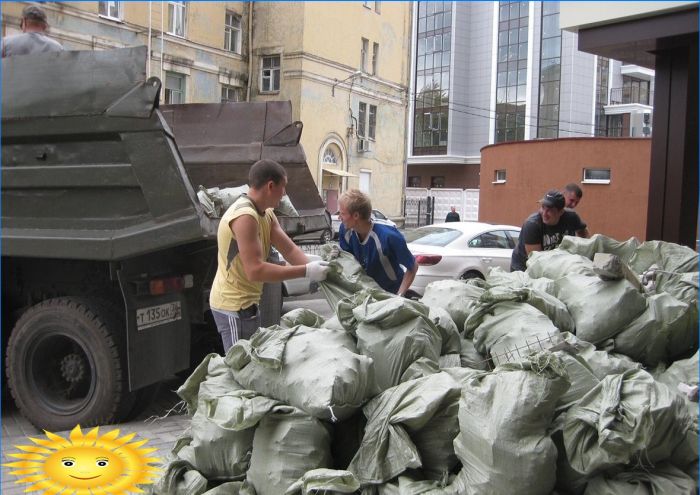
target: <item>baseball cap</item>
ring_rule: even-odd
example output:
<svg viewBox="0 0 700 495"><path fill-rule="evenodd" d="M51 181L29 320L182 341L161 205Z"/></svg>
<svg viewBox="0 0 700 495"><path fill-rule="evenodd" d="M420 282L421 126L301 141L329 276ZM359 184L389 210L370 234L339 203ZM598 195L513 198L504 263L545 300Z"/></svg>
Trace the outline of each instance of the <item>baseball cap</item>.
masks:
<svg viewBox="0 0 700 495"><path fill-rule="evenodd" d="M22 17L27 19L31 21L40 22L47 24L47 18L46 14L43 9L38 6L34 5L28 5L23 9L22 13Z"/></svg>
<svg viewBox="0 0 700 495"><path fill-rule="evenodd" d="M565 199L562 193L557 190L549 190L539 202L546 207L561 209L565 207Z"/></svg>

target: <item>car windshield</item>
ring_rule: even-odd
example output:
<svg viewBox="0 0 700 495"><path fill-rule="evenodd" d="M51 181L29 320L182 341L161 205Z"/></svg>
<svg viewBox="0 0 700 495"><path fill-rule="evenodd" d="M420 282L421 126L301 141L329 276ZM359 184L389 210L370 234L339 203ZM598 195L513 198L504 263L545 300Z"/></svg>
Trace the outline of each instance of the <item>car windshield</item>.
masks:
<svg viewBox="0 0 700 495"><path fill-rule="evenodd" d="M433 227L426 227L407 232L405 234L406 241L409 243L434 246L445 246L456 239L461 236L461 231L449 228Z"/></svg>

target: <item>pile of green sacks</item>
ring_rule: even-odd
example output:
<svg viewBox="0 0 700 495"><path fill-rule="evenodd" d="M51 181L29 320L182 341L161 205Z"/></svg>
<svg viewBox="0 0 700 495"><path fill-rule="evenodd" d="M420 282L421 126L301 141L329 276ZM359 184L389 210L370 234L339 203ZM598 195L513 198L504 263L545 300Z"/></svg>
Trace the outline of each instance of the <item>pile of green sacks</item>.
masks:
<svg viewBox="0 0 700 495"><path fill-rule="evenodd" d="M176 442L153 492L165 495L360 493L370 494L548 494L625 495L697 493L698 448L697 253L681 246L660 242L617 241L598 235L590 239L566 237L557 250L531 254L526 272L507 273L494 268L484 280L445 280L430 284L419 302L383 292L347 252L330 259L331 246L325 246L323 256L331 261L332 272L320 288L336 314L328 320L305 308L283 315L280 325L261 329L248 341L240 341L224 356L209 354L178 391L191 417L190 427ZM593 260L596 253L615 254L645 285L623 277L600 276Z"/></svg>

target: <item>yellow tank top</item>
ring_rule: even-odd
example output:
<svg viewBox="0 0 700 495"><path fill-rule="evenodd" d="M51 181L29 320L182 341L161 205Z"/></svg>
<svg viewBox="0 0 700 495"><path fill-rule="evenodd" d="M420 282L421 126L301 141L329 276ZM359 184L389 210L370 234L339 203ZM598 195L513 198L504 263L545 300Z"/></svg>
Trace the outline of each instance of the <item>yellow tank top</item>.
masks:
<svg viewBox="0 0 700 495"><path fill-rule="evenodd" d="M275 218L272 208L267 209L263 215L259 214L251 200L246 196L241 196L225 213L221 219L217 232L218 258L217 270L210 293L210 304L212 308L230 311L239 311L259 302L263 291L263 283L248 281L238 251L238 246L230 224L234 220L243 215L249 215L255 218L258 223L258 233L262 248L263 257L267 258L271 247L270 235L272 223Z"/></svg>

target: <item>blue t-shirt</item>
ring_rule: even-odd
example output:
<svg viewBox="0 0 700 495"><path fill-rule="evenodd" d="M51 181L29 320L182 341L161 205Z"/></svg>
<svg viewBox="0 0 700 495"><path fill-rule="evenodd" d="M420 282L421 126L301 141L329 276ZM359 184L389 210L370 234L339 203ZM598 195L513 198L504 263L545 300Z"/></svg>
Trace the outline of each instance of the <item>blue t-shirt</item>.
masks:
<svg viewBox="0 0 700 495"><path fill-rule="evenodd" d="M396 227L377 221L373 221L372 228L363 243L354 230L346 230L342 223L339 228L339 244L342 249L351 253L362 266L367 274L371 277L385 290L393 293L397 293L403 279L404 272L400 265L404 266L408 271L414 268L415 258L409 250L404 237Z"/></svg>

